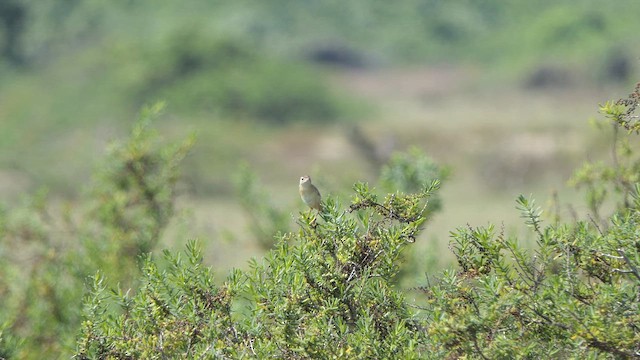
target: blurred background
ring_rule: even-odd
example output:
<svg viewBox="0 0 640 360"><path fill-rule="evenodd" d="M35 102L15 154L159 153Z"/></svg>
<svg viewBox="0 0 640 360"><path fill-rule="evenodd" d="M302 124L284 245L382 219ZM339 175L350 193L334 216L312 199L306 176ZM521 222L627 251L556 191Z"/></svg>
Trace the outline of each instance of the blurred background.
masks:
<svg viewBox="0 0 640 360"><path fill-rule="evenodd" d="M586 160L608 159L610 139L589 127L589 119L598 118L598 103L626 96L640 76L640 1L620 0L605 4L597 0L483 1L408 0L397 2L375 1L264 1L58 0L0 0L0 198L9 204L44 187L61 204L72 203L83 193L111 141L127 135L142 105L164 100L168 107L154 125L166 139L179 140L195 132L198 142L185 160L178 201L179 215L165 235L160 247L181 247L188 238L199 237L206 243L207 262L222 271L234 266L244 267L249 257L259 255L268 247L257 240L250 202L243 201L242 193L253 192L279 215L280 229L296 229L295 219L305 208L296 190L299 177L308 173L324 195L334 197L347 204L353 183L364 180L378 187L383 167L397 151L425 155L447 175L440 194L441 211L434 214L415 250L441 265L448 263L448 233L459 226L503 223L507 231L517 231L522 222L514 208L517 194L533 194L544 207L556 189L566 202L578 196L565 185L573 170Z"/></svg>

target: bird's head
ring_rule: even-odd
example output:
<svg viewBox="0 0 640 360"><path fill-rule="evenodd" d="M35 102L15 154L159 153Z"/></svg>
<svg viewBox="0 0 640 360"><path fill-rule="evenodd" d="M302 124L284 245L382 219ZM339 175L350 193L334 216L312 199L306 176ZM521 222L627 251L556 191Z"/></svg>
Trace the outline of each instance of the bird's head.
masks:
<svg viewBox="0 0 640 360"><path fill-rule="evenodd" d="M311 178L309 176L305 175L306 176L302 176L301 175L299 184L302 185L309 183L311 183Z"/></svg>

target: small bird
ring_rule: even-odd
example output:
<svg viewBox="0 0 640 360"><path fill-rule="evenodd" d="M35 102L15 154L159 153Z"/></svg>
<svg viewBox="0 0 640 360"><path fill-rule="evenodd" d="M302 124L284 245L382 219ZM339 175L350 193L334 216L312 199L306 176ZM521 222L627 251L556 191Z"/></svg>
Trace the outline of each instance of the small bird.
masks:
<svg viewBox="0 0 640 360"><path fill-rule="evenodd" d="M321 195L318 189L313 185L309 176L301 176L299 184L299 192L302 199L310 208L322 211Z"/></svg>

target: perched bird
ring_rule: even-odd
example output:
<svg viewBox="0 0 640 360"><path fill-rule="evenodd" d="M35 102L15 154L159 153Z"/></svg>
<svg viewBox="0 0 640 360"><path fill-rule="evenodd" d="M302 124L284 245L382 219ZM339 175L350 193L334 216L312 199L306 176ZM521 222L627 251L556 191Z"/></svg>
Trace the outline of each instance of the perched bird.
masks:
<svg viewBox="0 0 640 360"><path fill-rule="evenodd" d="M318 189L313 185L309 176L301 176L299 184L299 192L302 199L310 208L322 211L321 195Z"/></svg>

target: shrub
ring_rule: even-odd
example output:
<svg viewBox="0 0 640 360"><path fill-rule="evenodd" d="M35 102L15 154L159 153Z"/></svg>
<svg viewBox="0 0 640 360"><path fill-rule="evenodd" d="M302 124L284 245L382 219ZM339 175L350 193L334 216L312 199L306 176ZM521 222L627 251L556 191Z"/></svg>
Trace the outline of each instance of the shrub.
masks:
<svg viewBox="0 0 640 360"><path fill-rule="evenodd" d="M471 355L475 358L635 358L640 356L640 299L637 295L640 282L640 187L637 176L640 160L628 144L628 139L615 140L616 156L612 166L588 164L576 174L573 183L585 187L590 211L589 220L543 225L542 212L533 200L520 196L516 203L536 242L535 250L526 250L518 241L492 226L476 228L461 228L452 234L451 247L459 266L457 271L448 271L427 286L422 287L426 299L421 314L425 348L440 357L456 357ZM628 126L632 132L636 116L633 112L638 99L637 91L627 100L603 106L602 111L618 126ZM616 204L614 213L608 216L602 213L606 199Z"/></svg>
<svg viewBox="0 0 640 360"><path fill-rule="evenodd" d="M417 344L409 309L401 293L393 288L393 280L398 271L398 259L406 245L414 241L422 223L426 200L437 188L437 181L420 193L410 195L394 194L379 202L365 184L357 184L354 200L347 211L332 199L325 201L326 211L315 216L311 211L300 214L300 232L283 235L274 249L268 253L263 262L253 261L249 272L233 272L222 286L216 288L210 271L200 263L201 256L193 242L187 248L187 262L165 251L164 272L160 272L155 262L148 258L144 265L143 288L133 296L122 292L110 295L105 291L101 276L97 276L93 290L87 298L84 324L76 354L77 358L166 357L190 357L213 358L217 357L294 358L352 358L415 357Z"/></svg>
<svg viewBox="0 0 640 360"><path fill-rule="evenodd" d="M412 195L396 192L380 199L364 184L356 184L351 206L346 210L332 198L327 198L323 212L300 212L298 231L282 235L263 261L253 260L248 272L233 271L222 286L215 286L210 269L203 267L196 243L187 245L187 261L166 251L162 262L146 257L140 289L134 294L120 290L108 294L102 275L96 275L93 289L86 297L82 332L77 341L77 358L253 357L302 358L631 358L640 357L640 301L637 294L640 281L640 188L627 165L640 162L628 146L622 148L630 153L625 164L616 161L603 171L582 171L580 178L590 179L587 192L601 193L595 183L612 184L624 201L618 201L613 215L604 216L606 227L593 219L545 225L541 210L530 197L518 196L517 207L537 244L532 250L494 226L461 228L452 233L451 248L457 260L457 267L429 277L427 285L418 288L423 295L413 304L393 284L399 272L402 251L415 239L426 219L429 199L440 184L436 181ZM619 103L623 108L604 106L602 110L618 124L636 120L633 103Z"/></svg>
<svg viewBox="0 0 640 360"><path fill-rule="evenodd" d="M398 191L409 193L419 192L435 180L445 181L449 176L449 169L441 166L419 149L415 147L406 152L401 152L393 154L390 160L382 167L379 181L384 190L391 192ZM440 210L442 206L441 200L438 194L434 195L429 203L428 210L429 214Z"/></svg>
<svg viewBox="0 0 640 360"><path fill-rule="evenodd" d="M161 110L161 106L154 106L144 110L129 140L111 145L108 156L90 189L80 203L61 206L50 200L45 191L28 198L23 206L0 212L0 357L35 358L55 358L68 356L80 325L83 291L86 278L99 270L110 274L111 287L120 282L124 286L134 286L139 272L138 257L152 250L172 214L175 183L177 179L177 166L190 147L191 141L170 146L163 145L149 128L149 121Z"/></svg>

